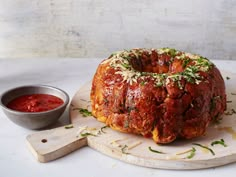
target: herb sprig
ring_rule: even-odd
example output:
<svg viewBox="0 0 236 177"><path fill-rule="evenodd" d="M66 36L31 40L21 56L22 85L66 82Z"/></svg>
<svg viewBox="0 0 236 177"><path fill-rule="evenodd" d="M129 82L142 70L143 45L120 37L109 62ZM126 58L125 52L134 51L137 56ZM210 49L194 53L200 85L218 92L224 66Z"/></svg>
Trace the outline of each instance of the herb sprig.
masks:
<svg viewBox="0 0 236 177"><path fill-rule="evenodd" d="M224 113L226 115L231 115L236 114L236 111L232 108L231 110Z"/></svg>
<svg viewBox="0 0 236 177"><path fill-rule="evenodd" d="M126 145L125 145L121 148L121 152L124 154L130 154L126 151L128 150L128 146Z"/></svg>
<svg viewBox="0 0 236 177"><path fill-rule="evenodd" d="M66 125L64 128L66 129L70 129L75 127L71 124L72 125Z"/></svg>
<svg viewBox="0 0 236 177"><path fill-rule="evenodd" d="M190 154L185 158L189 159L193 158L195 155L196 150L193 146L190 152Z"/></svg>
<svg viewBox="0 0 236 177"><path fill-rule="evenodd" d="M85 133L81 133L79 134L83 137L91 136L95 136L97 135L87 132Z"/></svg>
<svg viewBox="0 0 236 177"><path fill-rule="evenodd" d="M100 131L103 133L107 133L103 130L109 126L103 126L104 127L101 127Z"/></svg>
<svg viewBox="0 0 236 177"><path fill-rule="evenodd" d="M161 151L156 150L152 149L150 146L148 147L151 152L162 154L167 154Z"/></svg>
<svg viewBox="0 0 236 177"><path fill-rule="evenodd" d="M92 114L89 110L88 112L88 109L80 108L75 108L72 110L79 110L79 111L82 115L84 117L92 116Z"/></svg>
<svg viewBox="0 0 236 177"><path fill-rule="evenodd" d="M227 147L227 145L226 145L224 140L222 139L214 141L211 143L211 147L212 146L219 144L225 147Z"/></svg>
<svg viewBox="0 0 236 177"><path fill-rule="evenodd" d="M177 155L181 155L189 153L189 155L188 155L183 159L187 159L185 158L189 159L193 158L195 155L196 150L193 146L192 148L186 151L179 153L175 154Z"/></svg>
<svg viewBox="0 0 236 177"><path fill-rule="evenodd" d="M215 155L215 152L210 148L206 146L202 145L198 143L194 143L192 144L206 149L210 151L212 155Z"/></svg>

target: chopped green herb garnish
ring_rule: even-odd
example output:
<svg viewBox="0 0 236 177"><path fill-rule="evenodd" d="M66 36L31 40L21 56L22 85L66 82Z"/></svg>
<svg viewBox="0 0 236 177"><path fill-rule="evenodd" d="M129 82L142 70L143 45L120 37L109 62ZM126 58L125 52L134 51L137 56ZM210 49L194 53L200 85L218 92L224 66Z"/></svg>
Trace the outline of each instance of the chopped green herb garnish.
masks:
<svg viewBox="0 0 236 177"><path fill-rule="evenodd" d="M224 113L226 115L231 115L236 114L236 111L233 109L231 109L231 110Z"/></svg>
<svg viewBox="0 0 236 177"><path fill-rule="evenodd" d="M227 76L226 75L226 79L229 80L231 78Z"/></svg>
<svg viewBox="0 0 236 177"><path fill-rule="evenodd" d="M189 153L189 155L184 158L187 159L185 158L190 159L194 157L195 155L196 150L193 146L192 148L186 151L179 153L175 154L177 155L181 155Z"/></svg>
<svg viewBox="0 0 236 177"><path fill-rule="evenodd" d="M139 84L143 86L145 85L145 81L143 81Z"/></svg>
<svg viewBox="0 0 236 177"><path fill-rule="evenodd" d="M187 58L184 60L183 61L182 67L185 68L188 64L190 61L190 60L191 59Z"/></svg>
<svg viewBox="0 0 236 177"><path fill-rule="evenodd" d="M175 57L176 56L176 52L178 52L174 49L169 49L169 52L167 53L169 53L171 57Z"/></svg>
<svg viewBox="0 0 236 177"><path fill-rule="evenodd" d="M81 133L79 134L83 137L92 136L97 136L91 133L85 132L87 133Z"/></svg>
<svg viewBox="0 0 236 177"><path fill-rule="evenodd" d="M129 146L125 145L121 148L122 153L125 154L130 154L128 153L127 153L128 147Z"/></svg>
<svg viewBox="0 0 236 177"><path fill-rule="evenodd" d="M235 114L236 114L236 111L233 109L231 109L232 113Z"/></svg>
<svg viewBox="0 0 236 177"><path fill-rule="evenodd" d="M129 64L123 63L121 65L126 68L128 69L130 66Z"/></svg>
<svg viewBox="0 0 236 177"><path fill-rule="evenodd" d="M72 125L68 125L64 127L66 129L70 129L75 127L71 124Z"/></svg>
<svg viewBox="0 0 236 177"><path fill-rule="evenodd" d="M159 82L158 82L154 85L158 87L164 86L163 85L163 83Z"/></svg>
<svg viewBox="0 0 236 177"><path fill-rule="evenodd" d="M190 154L185 158L189 159L193 158L195 155L196 150L193 146L190 152Z"/></svg>
<svg viewBox="0 0 236 177"><path fill-rule="evenodd" d="M197 145L198 146L206 149L210 151L212 155L215 155L214 151L210 148L206 146L202 145L198 143L193 143L193 145Z"/></svg>
<svg viewBox="0 0 236 177"><path fill-rule="evenodd" d="M114 57L112 56L116 55L116 53L112 53L109 58Z"/></svg>
<svg viewBox="0 0 236 177"><path fill-rule="evenodd" d="M223 139L219 139L221 140L213 141L211 144L211 146L213 146L217 144L219 144L225 147L227 147L227 146L224 141Z"/></svg>
<svg viewBox="0 0 236 177"><path fill-rule="evenodd" d="M102 128L101 126L101 131L102 133L106 133L103 129L107 128L109 126L103 126Z"/></svg>
<svg viewBox="0 0 236 177"><path fill-rule="evenodd" d="M167 154L161 151L156 150L152 149L149 145L149 150L152 152L162 154Z"/></svg>
<svg viewBox="0 0 236 177"><path fill-rule="evenodd" d="M132 58L129 56L123 56L124 59L129 60Z"/></svg>
<svg viewBox="0 0 236 177"><path fill-rule="evenodd" d="M75 108L72 110L79 110L79 111L83 116L84 117L92 116L92 114L89 110L88 112L88 109L80 108Z"/></svg>

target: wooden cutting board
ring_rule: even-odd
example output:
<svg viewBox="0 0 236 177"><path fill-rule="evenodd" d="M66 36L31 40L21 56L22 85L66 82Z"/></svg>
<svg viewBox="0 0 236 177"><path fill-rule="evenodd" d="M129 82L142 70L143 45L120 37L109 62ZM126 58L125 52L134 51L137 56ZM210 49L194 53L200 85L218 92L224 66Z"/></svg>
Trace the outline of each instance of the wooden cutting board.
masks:
<svg viewBox="0 0 236 177"><path fill-rule="evenodd" d="M191 140L178 140L170 144L164 145L158 145L154 143L152 139L148 139L141 136L123 133L112 130L91 116L84 117L82 113L84 109L91 110L89 98L91 85L91 82L86 84L76 93L71 102L70 109L70 118L73 125L70 125L54 129L38 132L27 136L27 142L32 152L40 162L47 162L63 156L83 146L88 146L102 153L125 162L146 167L168 169L198 169L219 166L234 162L236 161L236 113L235 115L236 106L236 78L235 74L223 72L223 76L226 84L228 101L226 114L223 119L219 124L214 124L209 127L205 136ZM210 145L213 142L220 142L224 141L226 148L221 144ZM208 148L201 147L198 145L202 145Z"/></svg>

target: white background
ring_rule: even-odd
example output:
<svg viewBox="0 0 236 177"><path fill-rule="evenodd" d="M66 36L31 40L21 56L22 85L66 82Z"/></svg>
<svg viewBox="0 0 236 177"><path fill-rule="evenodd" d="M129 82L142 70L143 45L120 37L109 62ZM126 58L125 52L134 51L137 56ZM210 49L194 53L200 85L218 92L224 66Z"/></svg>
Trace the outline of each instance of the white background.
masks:
<svg viewBox="0 0 236 177"><path fill-rule="evenodd" d="M177 48L177 49L200 54L211 59L235 59L236 51L236 1L232 0L130 0L0 0L0 58L39 57L106 57L114 51L139 47L153 48L168 47Z"/></svg>

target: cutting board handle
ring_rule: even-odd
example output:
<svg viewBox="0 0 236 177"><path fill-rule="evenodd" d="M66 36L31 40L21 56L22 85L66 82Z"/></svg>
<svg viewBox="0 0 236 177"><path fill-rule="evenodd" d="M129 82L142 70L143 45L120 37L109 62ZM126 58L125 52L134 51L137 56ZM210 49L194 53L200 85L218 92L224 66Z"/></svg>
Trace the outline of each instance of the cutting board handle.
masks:
<svg viewBox="0 0 236 177"><path fill-rule="evenodd" d="M71 128L70 126L66 126L53 129L49 130L41 131L27 136L26 139L30 149L33 154L37 159L40 162L48 162L56 159L66 155L82 147L87 145L87 137L82 137L78 135L78 128L74 127L71 124Z"/></svg>

